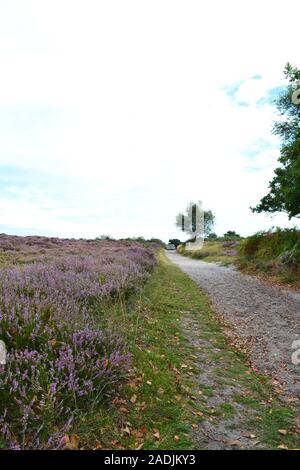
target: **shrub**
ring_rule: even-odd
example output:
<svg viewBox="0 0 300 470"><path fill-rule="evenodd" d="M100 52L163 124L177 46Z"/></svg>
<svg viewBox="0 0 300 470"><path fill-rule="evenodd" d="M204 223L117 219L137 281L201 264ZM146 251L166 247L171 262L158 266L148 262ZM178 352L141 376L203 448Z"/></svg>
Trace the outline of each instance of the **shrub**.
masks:
<svg viewBox="0 0 300 470"><path fill-rule="evenodd" d="M64 444L63 435L70 426L78 410L89 410L94 406L109 399L119 389L130 366L130 359L123 339L109 329L99 329L96 315L99 305L103 307L114 298L127 295L138 288L148 277L155 263L154 251L136 243L105 241L82 242L62 242L48 241L51 246L38 262L0 270L0 339L4 340L8 349L7 362L0 370L0 446L13 449L61 448ZM41 241L32 237L22 248L22 253ZM49 250L56 249L59 244L59 253L49 255ZM76 254L63 254L71 248Z"/></svg>
<svg viewBox="0 0 300 470"><path fill-rule="evenodd" d="M296 245L300 242L300 232L296 229L282 229L278 228L274 231L260 232L242 241L240 247L240 253L245 256L254 256L262 258L274 258L279 256L286 251L295 249Z"/></svg>
<svg viewBox="0 0 300 470"><path fill-rule="evenodd" d="M260 232L242 241L239 248L239 266L243 268L249 268L258 271L270 272L275 275L279 274L281 278L287 282L297 281L300 277L300 231L296 229L282 229L278 228L275 230L271 230L267 232Z"/></svg>

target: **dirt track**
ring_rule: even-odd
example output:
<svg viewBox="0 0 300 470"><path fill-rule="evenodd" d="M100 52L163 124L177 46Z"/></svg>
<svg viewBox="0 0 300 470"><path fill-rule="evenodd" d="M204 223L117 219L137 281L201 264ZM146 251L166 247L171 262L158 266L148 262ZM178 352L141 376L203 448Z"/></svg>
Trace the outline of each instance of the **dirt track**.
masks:
<svg viewBox="0 0 300 470"><path fill-rule="evenodd" d="M249 349L251 362L260 372L270 375L282 385L282 398L290 401L296 398L300 399L300 365L292 363L292 345L295 340L300 340L300 294L269 284L254 277L242 274L232 267L223 267L216 264L191 259L173 252L167 252L168 258L176 264L209 294L217 313L223 316L234 328L238 334L246 343Z"/></svg>

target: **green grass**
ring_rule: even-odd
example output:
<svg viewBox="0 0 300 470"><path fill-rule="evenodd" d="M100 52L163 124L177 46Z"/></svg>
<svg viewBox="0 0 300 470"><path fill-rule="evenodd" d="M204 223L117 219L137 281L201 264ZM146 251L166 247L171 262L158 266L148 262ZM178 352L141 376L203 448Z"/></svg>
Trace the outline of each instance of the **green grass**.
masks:
<svg viewBox="0 0 300 470"><path fill-rule="evenodd" d="M217 262L225 266L233 263L236 257L237 256L230 256L226 254L226 250L231 248L224 247L223 245L225 241L216 240L212 241L205 241L201 250L197 250L189 251L183 247L179 248L178 252L185 256L189 256L193 259L197 259L202 260L208 262Z"/></svg>
<svg viewBox="0 0 300 470"><path fill-rule="evenodd" d="M134 364L126 385L119 397L105 407L94 410L83 418L79 415L73 432L80 436L82 448L122 449L197 449L192 437L192 427L201 427L201 421L208 419L218 424L218 420L225 419L229 423L241 406L250 410L244 421L245 428L257 436L263 448L277 448L280 444L292 448L300 447L300 439L293 429L293 410L282 405L277 398L266 378L252 371L247 364L247 358L226 341L222 325L217 318L206 295L178 268L169 262L164 255L159 254L159 264L150 280L138 296L129 303L117 302L107 317L99 314L99 325L109 322L123 332L133 357ZM235 394L230 402L222 400L214 410L210 403L226 384L240 385L242 392ZM193 331L207 346L198 350L189 343L183 329L185 319L193 320ZM202 363L198 356L216 363L211 369L212 378L217 385L211 386L201 381L201 372L206 370L206 364ZM287 435L279 434L279 429L287 430Z"/></svg>

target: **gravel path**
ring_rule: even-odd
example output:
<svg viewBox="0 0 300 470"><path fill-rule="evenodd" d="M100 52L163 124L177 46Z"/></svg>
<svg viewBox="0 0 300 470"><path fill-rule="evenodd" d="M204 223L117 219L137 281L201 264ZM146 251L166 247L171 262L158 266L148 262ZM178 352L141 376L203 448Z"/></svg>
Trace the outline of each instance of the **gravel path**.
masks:
<svg viewBox="0 0 300 470"><path fill-rule="evenodd" d="M267 283L254 277L242 274L232 267L223 267L216 264L191 259L173 252L167 252L167 256L187 274L202 288L209 294L216 311L224 317L234 328L240 337L245 341L250 352L250 358L254 367L261 372L272 376L280 385L282 398L292 402L295 398L300 399L300 366L292 363L292 342L300 339L300 294ZM300 359L300 352L297 357Z"/></svg>

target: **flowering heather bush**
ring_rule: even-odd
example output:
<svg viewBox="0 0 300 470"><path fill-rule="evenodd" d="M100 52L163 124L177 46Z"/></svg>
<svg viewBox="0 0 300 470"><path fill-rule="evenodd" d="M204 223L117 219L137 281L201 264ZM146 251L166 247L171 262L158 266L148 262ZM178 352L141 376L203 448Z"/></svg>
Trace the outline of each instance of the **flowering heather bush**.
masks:
<svg viewBox="0 0 300 470"><path fill-rule="evenodd" d="M130 364L130 357L122 340L112 331L97 328L97 307L133 291L146 280L155 263L154 252L136 243L105 241L83 241L48 239L40 237L0 237L6 253L7 247L21 259L21 265L15 265L17 259L10 259L10 265L0 270L0 339L5 341L8 350L6 366L0 366L0 447L19 449L42 448L63 448L63 436L70 425L76 410L90 410L92 406L111 397L121 385ZM45 251L34 257L34 252L39 252L39 246Z"/></svg>

